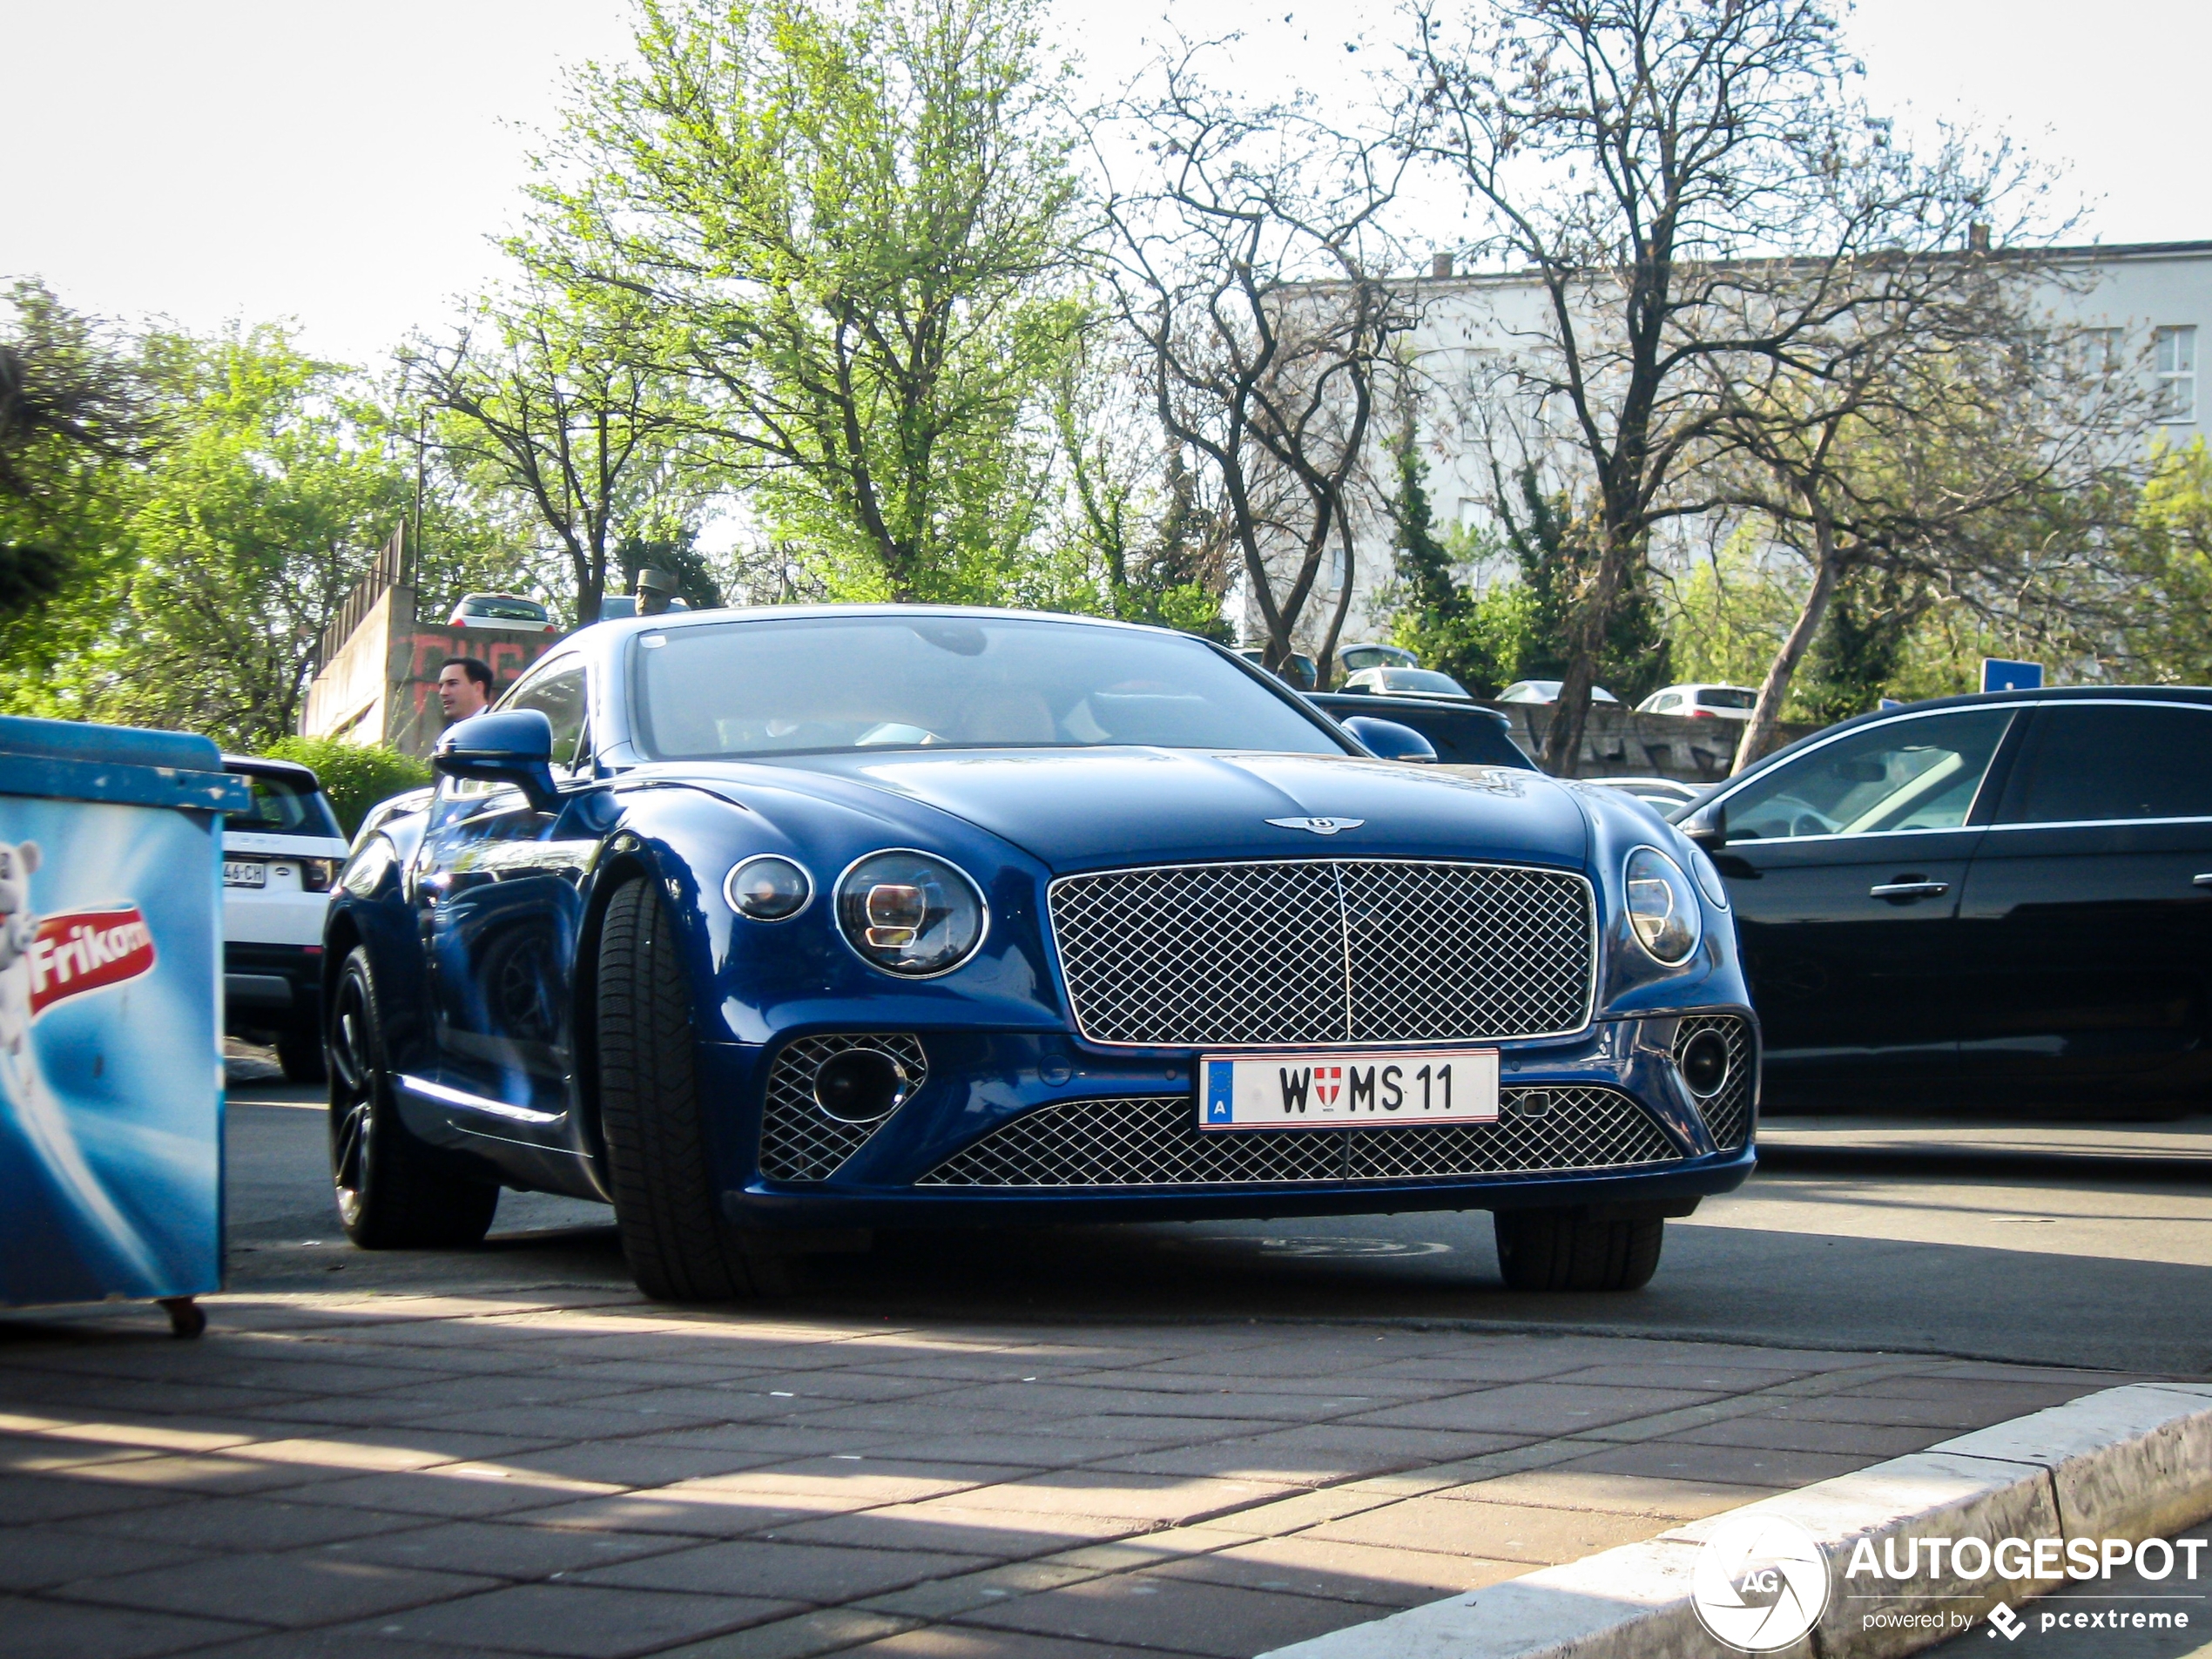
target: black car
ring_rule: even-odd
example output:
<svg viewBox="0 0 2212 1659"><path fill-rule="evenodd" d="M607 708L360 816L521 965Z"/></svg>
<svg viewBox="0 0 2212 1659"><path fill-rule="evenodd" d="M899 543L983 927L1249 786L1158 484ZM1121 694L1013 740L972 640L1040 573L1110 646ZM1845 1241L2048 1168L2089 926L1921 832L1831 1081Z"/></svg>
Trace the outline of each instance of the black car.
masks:
<svg viewBox="0 0 2212 1659"><path fill-rule="evenodd" d="M2204 1107L2212 1091L2212 689L2074 688L1950 698L1859 718L1800 740L1676 815L1680 827L1710 854L1726 880L1764 1035L1767 1103L1784 1109L1925 1105L2056 1106L2088 1110Z"/></svg>
<svg viewBox="0 0 2212 1659"><path fill-rule="evenodd" d="M1339 721L1353 717L1385 719L1419 732L1436 751L1436 763L1447 765L1475 765L1538 770L1534 763L1512 742L1509 718L1495 711L1461 702L1362 693L1306 693L1307 700Z"/></svg>

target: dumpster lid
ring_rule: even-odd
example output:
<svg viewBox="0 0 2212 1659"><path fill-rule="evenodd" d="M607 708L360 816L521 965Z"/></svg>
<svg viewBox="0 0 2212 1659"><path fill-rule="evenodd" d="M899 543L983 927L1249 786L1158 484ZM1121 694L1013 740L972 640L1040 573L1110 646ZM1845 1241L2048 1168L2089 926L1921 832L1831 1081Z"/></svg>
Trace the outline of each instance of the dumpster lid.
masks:
<svg viewBox="0 0 2212 1659"><path fill-rule="evenodd" d="M0 715L0 795L17 794L211 811L243 811L251 802L246 784L223 772L220 751L210 738L188 733Z"/></svg>

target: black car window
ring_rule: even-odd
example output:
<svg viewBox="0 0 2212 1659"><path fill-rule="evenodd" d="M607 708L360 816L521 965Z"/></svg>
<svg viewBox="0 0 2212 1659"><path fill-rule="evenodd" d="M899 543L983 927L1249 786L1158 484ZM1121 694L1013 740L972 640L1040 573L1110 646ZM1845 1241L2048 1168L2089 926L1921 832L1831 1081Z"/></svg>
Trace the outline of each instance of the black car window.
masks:
<svg viewBox="0 0 2212 1659"><path fill-rule="evenodd" d="M343 839L341 832L327 801L318 789L287 774L237 772L253 792L248 809L226 815L226 828L258 833Z"/></svg>
<svg viewBox="0 0 2212 1659"><path fill-rule="evenodd" d="M2155 704L2051 704L2040 711L1996 820L2002 823L2052 823L2212 816L2212 710Z"/></svg>
<svg viewBox="0 0 2212 1659"><path fill-rule="evenodd" d="M1784 761L1757 778L1725 802L1730 840L1846 835L1958 827L1965 823L1984 776L2015 711L2000 706L1888 721L1835 739L1797 759Z"/></svg>
<svg viewBox="0 0 2212 1659"><path fill-rule="evenodd" d="M1097 624L921 612L911 617L875 615L802 617L679 627L638 635L634 646L639 745L653 759L673 759L886 749L1133 745L1325 753L1344 752L1323 726L1204 642L1188 637Z"/></svg>
<svg viewBox="0 0 2212 1659"><path fill-rule="evenodd" d="M571 664L526 679L500 705L503 710L536 709L546 714L553 732L551 753L555 765L567 768L574 765L585 717L585 674L581 664Z"/></svg>

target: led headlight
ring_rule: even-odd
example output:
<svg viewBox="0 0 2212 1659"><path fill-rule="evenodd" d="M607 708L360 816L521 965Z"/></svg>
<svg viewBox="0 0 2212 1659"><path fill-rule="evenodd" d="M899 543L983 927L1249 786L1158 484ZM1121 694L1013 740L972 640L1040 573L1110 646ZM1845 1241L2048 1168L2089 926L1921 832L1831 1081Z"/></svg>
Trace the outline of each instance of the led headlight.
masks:
<svg viewBox="0 0 2212 1659"><path fill-rule="evenodd" d="M1628 915L1637 941L1653 959L1673 967L1687 961L1697 947L1702 933L1697 894L1685 873L1672 860L1651 846L1634 848L1624 863L1624 886Z"/></svg>
<svg viewBox="0 0 2212 1659"><path fill-rule="evenodd" d="M970 879L948 862L921 853L893 850L867 856L847 869L837 886L837 914L840 928L856 952L874 966L903 976L921 977L948 972L968 960L981 943L987 916L980 891Z"/></svg>
<svg viewBox="0 0 2212 1659"><path fill-rule="evenodd" d="M804 868L790 860L778 855L760 855L744 860L731 869L725 881L725 894L732 909L749 919L763 921L779 921L791 918L805 908L812 894L812 880Z"/></svg>

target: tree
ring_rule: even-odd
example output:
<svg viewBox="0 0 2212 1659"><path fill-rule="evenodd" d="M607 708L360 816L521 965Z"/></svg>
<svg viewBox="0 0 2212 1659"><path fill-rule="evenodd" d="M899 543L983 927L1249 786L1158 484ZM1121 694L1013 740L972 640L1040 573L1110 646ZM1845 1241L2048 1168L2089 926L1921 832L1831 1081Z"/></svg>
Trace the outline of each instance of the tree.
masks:
<svg viewBox="0 0 2212 1659"><path fill-rule="evenodd" d="M1896 612L1885 630L1892 669L1916 609L1938 588L1972 604L1993 589L2010 595L2033 559L2023 521L2057 509L2091 543L2102 536L2080 513L2132 471L2131 439L2148 413L2141 389L2114 365L2087 374L2082 339L2043 320L2040 289L2059 278L2043 260L1970 250L1870 260L1851 281L1861 300L1837 326L1807 323L1757 380L1741 374L1711 389L1723 455L1712 470L1716 495L1757 516L1811 568L1798 615L1768 667L1735 759L1740 771L1770 747L1793 678L1848 580L1863 572L1859 595ZM1830 651L1849 646L1857 620L1844 615Z"/></svg>
<svg viewBox="0 0 2212 1659"><path fill-rule="evenodd" d="M231 745L258 748L294 730L321 632L367 559L412 501L412 478L383 445L381 419L345 370L300 354L281 329L261 326L200 340L165 335L148 343L165 443L138 476L124 511L106 524L113 544L98 570L40 613L37 627L10 631L0 696L16 710L205 732Z"/></svg>
<svg viewBox="0 0 2212 1659"><path fill-rule="evenodd" d="M687 496L676 478L671 448L678 417L670 375L656 368L643 308L631 295L604 295L587 307L553 293L482 301L471 323L442 348L420 341L402 359L419 391L442 411L436 440L447 464L520 498L564 556L579 625L597 621L613 555L624 540L678 532L703 489L696 482Z"/></svg>
<svg viewBox="0 0 2212 1659"><path fill-rule="evenodd" d="M1205 84L1196 66L1209 47L1176 46L1157 64L1156 91L1119 111L1119 124L1157 166L1138 188L1109 191L1103 268L1123 326L1141 346L1160 423L1172 448L1211 470L1224 529L1265 631L1264 662L1280 670L1297 647L1306 610L1334 582L1336 602L1316 633L1316 658L1326 676L1354 587L1353 522L1364 482L1378 377L1414 320L1401 292L1386 279L1393 250L1381 226L1401 169L1381 145L1333 128L1301 106L1245 106Z"/></svg>
<svg viewBox="0 0 2212 1659"><path fill-rule="evenodd" d="M5 296L14 320L0 339L0 622L23 616L60 592L101 539L96 529L129 485L132 464L145 460L157 435L152 392L138 345L64 307L44 285L27 280L16 282Z"/></svg>
<svg viewBox="0 0 2212 1659"><path fill-rule="evenodd" d="M1450 674L1478 696L1491 696L1517 679L1560 678L1571 645L1572 601L1580 575L1568 536L1568 506L1563 496L1545 494L1534 468L1524 465L1512 487L1521 501L1516 510L1501 481L1503 538L1462 530L1454 545L1439 538L1433 527L1421 464L1408 435L1397 448L1399 485L1392 503L1398 577L1396 637L1431 667ZM1671 648L1652 595L1640 585L1611 619L1598 678L1631 703L1669 679ZM1478 590L1458 577L1457 567L1472 562L1491 564L1510 558L1514 576Z"/></svg>
<svg viewBox="0 0 2212 1659"><path fill-rule="evenodd" d="M538 186L539 233L518 252L566 290L646 307L661 331L662 361L687 374L698 395L691 432L711 442L730 478L746 489L772 541L795 548L833 592L899 599L994 597L1003 587L1035 516L1037 435L1028 426L1077 319L1059 292L1070 265L1072 183L1049 84L1039 78L1034 0L855 0L843 8L802 0L642 0L635 66L579 74L567 124Z"/></svg>
<svg viewBox="0 0 2212 1659"><path fill-rule="evenodd" d="M1405 87L1403 145L1445 166L1484 215L1478 250L1533 273L1543 293L1543 322L1521 338L1510 370L1521 390L1563 413L1556 457L1575 477L1568 538L1583 551L1559 714L1546 737L1546 765L1564 771L1579 752L1588 698L1615 611L1634 590L1656 529L1709 507L1689 472L1717 438L1716 388L1786 360L1808 329L1844 332L1909 254L1960 246L2010 191L2033 208L2031 183L2005 152L1979 157L1950 145L1925 167L1915 163L1844 86L1849 69L1831 11L1817 0L1498 0L1452 30L1426 3L1417 10Z"/></svg>

